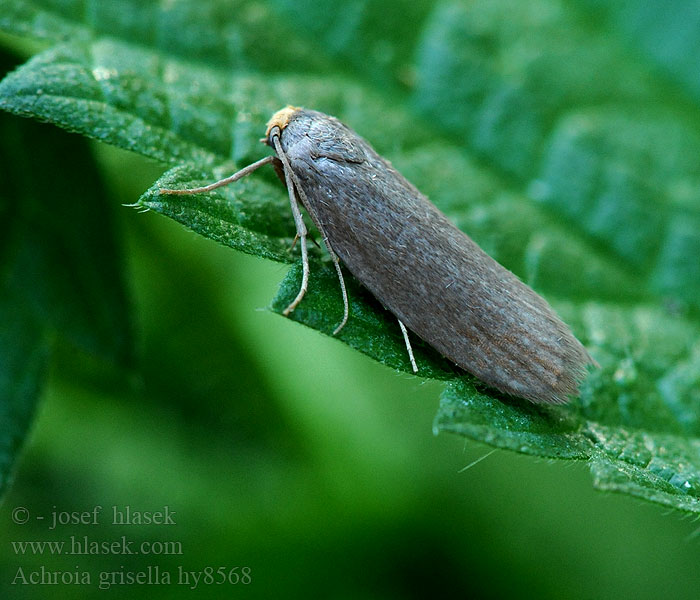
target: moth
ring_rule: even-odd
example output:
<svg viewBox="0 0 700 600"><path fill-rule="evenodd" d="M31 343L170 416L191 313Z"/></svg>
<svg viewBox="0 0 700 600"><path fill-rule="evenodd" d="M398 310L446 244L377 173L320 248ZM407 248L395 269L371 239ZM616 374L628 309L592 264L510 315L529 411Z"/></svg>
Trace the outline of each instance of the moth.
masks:
<svg viewBox="0 0 700 600"><path fill-rule="evenodd" d="M578 392L578 387L593 359L567 326L541 296L479 248L365 140L334 117L316 111L289 106L271 116L263 141L276 152L224 179L200 188L159 190L164 194L190 194L207 192L240 179L264 165L272 164L287 188L302 256L302 283L298 294L283 313L288 315L301 302L307 290L309 274L305 224L299 205L303 206L319 232L336 269L344 301L344 315L334 334L338 333L348 320L349 310L341 263L398 319L414 371L418 370L411 348L408 331L416 335L454 363L496 390L537 403L563 403Z"/></svg>

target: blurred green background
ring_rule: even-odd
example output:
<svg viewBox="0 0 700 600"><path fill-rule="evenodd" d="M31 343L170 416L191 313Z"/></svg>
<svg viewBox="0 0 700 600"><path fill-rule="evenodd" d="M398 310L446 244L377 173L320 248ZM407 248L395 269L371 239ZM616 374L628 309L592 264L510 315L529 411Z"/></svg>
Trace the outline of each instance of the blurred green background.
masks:
<svg viewBox="0 0 700 600"><path fill-rule="evenodd" d="M120 358L96 356L65 340L58 339L34 425L9 493L0 507L0 595L9 598L181 598L202 597L378 599L440 597L697 599L700 595L700 525L682 514L630 498L594 492L586 464L540 460L498 450L462 473L461 469L489 453L490 447L448 435L433 436L432 425L442 385L394 373L334 340L265 311L287 267L239 254L207 240L158 215L127 209L165 169L145 159L41 125L3 115L0 123L5 141L16 135L21 151L3 156L4 195L0 202L3 229L15 214L8 199L28 181L54 194L38 194L27 224L68 221L80 211L85 181L102 191L86 211L113 222L120 255L112 257L127 287L134 329L114 336L133 339L136 351ZM71 536L94 541L175 542L182 551L173 555L134 554L72 555L20 551L17 541L70 541ZM251 583L177 585L179 569L196 572L250 568ZM174 510L174 525L111 526L111 506L141 511ZM92 584L21 584L20 568L27 578L41 571L91 574ZM99 525L51 525L52 512L91 511L103 506ZM170 585L130 583L129 574L141 573L172 576ZM71 283L74 273L57 259L54 275ZM27 508L28 523L13 523L16 508ZM101 573L109 573L110 590L98 588Z"/></svg>

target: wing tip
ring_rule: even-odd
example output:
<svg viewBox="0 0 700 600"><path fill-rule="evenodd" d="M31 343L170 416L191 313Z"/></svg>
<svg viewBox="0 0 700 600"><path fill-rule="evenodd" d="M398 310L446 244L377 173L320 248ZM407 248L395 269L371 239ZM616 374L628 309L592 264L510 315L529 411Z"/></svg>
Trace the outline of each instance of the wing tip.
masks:
<svg viewBox="0 0 700 600"><path fill-rule="evenodd" d="M585 348L574 338L575 344L562 354L561 359L562 366L556 373L552 373L553 377L548 381L540 379L534 381L529 379L530 389L527 394L521 394L522 397L536 404L564 405L572 399L580 396L580 386L589 374L589 366L599 368L598 363L593 359Z"/></svg>

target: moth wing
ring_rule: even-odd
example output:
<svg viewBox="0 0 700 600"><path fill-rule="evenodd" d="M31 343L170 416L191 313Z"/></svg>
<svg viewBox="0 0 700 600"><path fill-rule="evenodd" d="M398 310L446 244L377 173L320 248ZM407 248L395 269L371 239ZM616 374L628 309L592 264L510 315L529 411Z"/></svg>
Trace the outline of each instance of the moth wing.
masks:
<svg viewBox="0 0 700 600"><path fill-rule="evenodd" d="M564 403L569 395L577 393L578 382L584 375L590 356L546 301L478 247L368 144L348 128L338 131L335 118L328 125L314 118L310 131L288 146L288 159L303 186L310 214L346 267L385 307L398 317L408 328L449 359L498 390L538 402ZM333 130L333 135L319 133L314 127ZM347 147L353 151L346 157Z"/></svg>

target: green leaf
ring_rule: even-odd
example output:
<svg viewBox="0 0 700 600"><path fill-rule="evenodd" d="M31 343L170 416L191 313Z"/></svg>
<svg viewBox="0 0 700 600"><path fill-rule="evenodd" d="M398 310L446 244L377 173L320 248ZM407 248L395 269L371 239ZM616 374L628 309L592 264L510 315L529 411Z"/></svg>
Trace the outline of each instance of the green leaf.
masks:
<svg viewBox="0 0 700 600"><path fill-rule="evenodd" d="M44 381L49 354L49 343L42 328L23 308L23 304L20 298L12 297L5 292L0 299L0 496L6 492L10 483L13 469L24 441L33 420L39 395Z"/></svg>
<svg viewBox="0 0 700 600"><path fill-rule="evenodd" d="M20 299L24 311L30 312L42 327L61 336L83 350L121 364L131 361L131 329L119 254L116 245L112 212L96 172L95 164L83 140L48 127L2 115L0 127L3 133L0 151L0 173L7 184L0 193L0 211L3 231L0 261L2 268L2 290Z"/></svg>
<svg viewBox="0 0 700 600"><path fill-rule="evenodd" d="M403 338L396 319L381 306L356 280L348 278L347 283L351 319L335 337L376 360L392 368L413 374ZM336 272L334 267L317 260L311 262L311 269L314 275L310 280L308 291L300 305L289 315L291 319L331 336L343 317L343 303ZM438 379L453 379L465 376L453 365L421 340L415 337L412 344L420 376ZM280 315L294 299L299 291L302 273L301 264L295 264L283 282L270 308Z"/></svg>
<svg viewBox="0 0 700 600"><path fill-rule="evenodd" d="M42 390L51 353L57 338L85 351L122 364L128 364L131 359L130 324L110 210L85 141L47 126L0 114L0 179L4 182L0 194L0 385L0 494L5 493L24 440L29 432ZM0 67L6 63L2 55Z"/></svg>
<svg viewBox="0 0 700 600"><path fill-rule="evenodd" d="M421 376L448 380L434 427L537 456L589 460L597 487L621 491L688 511L700 512L699 396L700 370L700 127L697 122L698 76L689 59L700 35L680 17L661 22L652 8L620 2L577 1L577 11L560 0L461 2L336 3L333 11L321 11L314 3L260 2L255 4L181 1L166 5L125 2L119 12L99 3L86 13L72 3L11 2L0 27L62 43L35 57L0 84L0 107L17 114L29 115L145 155L173 166L141 199L138 205L166 214L199 233L242 251L288 263L293 230L284 189L269 170L211 193L191 197L159 196L161 187L188 187L219 178L266 154L258 140L271 113L287 104L304 105L337 115L369 140L487 251L549 299L601 365L586 379L579 399L564 407L537 407L499 395L453 369L430 349L416 343ZM357 283L350 280L351 320L337 338L394 369L410 370L395 321ZM309 295L289 317L330 335L343 312L334 269L314 249ZM300 287L299 265L290 269L271 308L281 313ZM674 15L689 14L693 4L677 0ZM390 14L411 16L385 27Z"/></svg>
<svg viewBox="0 0 700 600"><path fill-rule="evenodd" d="M684 510L698 512L700 501L700 442L696 436L688 436L685 432L674 435L666 433L659 426L648 432L644 427L632 428L606 425L604 420L589 420L574 411L556 407L515 404L505 399L498 400L478 393L461 383L449 384L441 399L440 409L435 421L435 428L440 431L448 431L483 441L495 446L533 455L553 458L588 459L596 487L605 490L622 492Z"/></svg>
<svg viewBox="0 0 700 600"><path fill-rule="evenodd" d="M188 197L163 195L158 190L166 188L193 188L218 180L236 170L231 166L227 171L219 168L203 173L194 172L186 167L175 167L158 180L148 192L141 197L137 205L166 215L202 235L243 252L281 262L290 262L294 259L290 251L293 239L290 235L294 228L289 207L270 185L252 178L243 179L237 186L231 186L212 192Z"/></svg>

